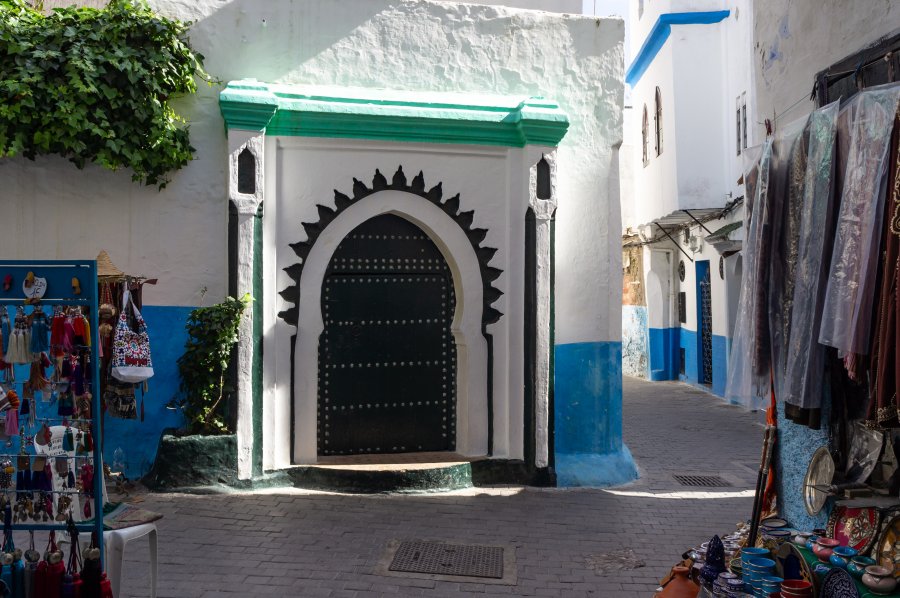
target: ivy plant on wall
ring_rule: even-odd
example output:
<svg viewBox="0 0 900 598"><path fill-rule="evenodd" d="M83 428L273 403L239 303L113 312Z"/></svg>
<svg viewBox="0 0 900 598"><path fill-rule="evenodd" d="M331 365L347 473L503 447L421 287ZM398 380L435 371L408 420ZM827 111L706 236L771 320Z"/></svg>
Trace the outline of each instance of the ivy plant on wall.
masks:
<svg viewBox="0 0 900 598"><path fill-rule="evenodd" d="M238 331L242 314L252 300L248 294L240 299L228 297L221 303L208 307L197 308L191 312L185 327L188 334L184 353L177 361L181 380L179 396L170 405L183 409L189 431L195 434L220 434L230 432L222 408L226 390L226 372L232 350L238 340Z"/></svg>
<svg viewBox="0 0 900 598"><path fill-rule="evenodd" d="M68 7L55 9L48 14L22 0L0 0L0 157L22 156L32 159L40 155L56 154L66 157L81 169L90 161L112 170L130 168L133 180L164 188L170 173L184 167L194 156L185 119L176 113L169 102L173 97L197 91L195 76L210 81L202 66L203 57L187 44L188 24L156 15L143 0L111 0L105 8Z"/></svg>

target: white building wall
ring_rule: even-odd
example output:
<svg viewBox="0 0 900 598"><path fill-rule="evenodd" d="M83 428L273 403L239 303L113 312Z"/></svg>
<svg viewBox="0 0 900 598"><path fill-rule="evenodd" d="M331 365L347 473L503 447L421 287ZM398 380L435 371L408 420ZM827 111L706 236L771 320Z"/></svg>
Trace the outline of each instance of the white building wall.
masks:
<svg viewBox="0 0 900 598"><path fill-rule="evenodd" d="M668 43L672 46L674 76L672 98L665 103L674 103L673 126L668 127L677 142L675 203L661 205L660 216L679 209L722 207L725 202L725 171L722 123L724 119L723 113L724 93L722 78L722 24L707 25L675 25Z"/></svg>
<svg viewBox="0 0 900 598"><path fill-rule="evenodd" d="M756 130L762 139L765 133L762 122L767 118L777 117L776 126L786 124L809 113L814 107L814 102L809 99L816 73L900 28L900 2L888 1L869 1L822 0L818 2L784 2L780 0L755 0L753 5L754 29L756 107L755 120Z"/></svg>
<svg viewBox="0 0 900 598"><path fill-rule="evenodd" d="M303 2L242 0L150 0L150 5L164 16L194 22L189 33L193 47L206 57L206 70L220 81L254 78L270 83L298 83L386 89L551 96L558 101L572 123L557 152L555 343L606 343L611 367L605 361L585 377L601 376L610 390L597 404L622 403L614 346L621 341L621 267L618 147L622 140L623 64L623 23L621 19L574 16L503 7L408 0L311 0ZM93 165L80 172L62 158L17 159L0 161L0 207L7 219L7 234L0 235L0 255L11 258L94 258L102 247L110 250L116 263L127 272L160 278L160 284L145 295L145 304L188 308L221 300L227 292L227 141L218 104L219 85L201 86L197 94L179 101L176 108L189 119L196 158L161 191L132 183L129 172L109 172ZM621 418L609 416L602 426L612 445L621 447ZM266 279L267 319L285 306ZM155 386L163 405L177 390L177 372L173 371L167 387ZM167 354L153 354L173 369L183 344L178 340ZM515 456L522 452L514 430L498 452ZM167 326L181 335L186 312L166 318ZM520 406L506 421L521 428ZM521 323L510 320L501 325L521 331ZM283 377L266 382L278 386L289 383ZM372 176L366 167L358 175Z"/></svg>

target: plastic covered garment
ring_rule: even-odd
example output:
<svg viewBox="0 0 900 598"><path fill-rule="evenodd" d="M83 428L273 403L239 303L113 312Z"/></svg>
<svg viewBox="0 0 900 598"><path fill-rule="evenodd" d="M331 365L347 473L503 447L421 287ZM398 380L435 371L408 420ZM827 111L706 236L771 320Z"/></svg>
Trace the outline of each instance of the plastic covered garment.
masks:
<svg viewBox="0 0 900 598"><path fill-rule="evenodd" d="M823 311L819 342L847 353L868 354L879 253L889 149L893 122L900 99L900 83L863 90L852 98L844 109L848 111L847 131L840 130L839 134L849 140L837 226Z"/></svg>
<svg viewBox="0 0 900 598"><path fill-rule="evenodd" d="M759 251L761 266L768 269L766 278L759 277L758 283L769 286L767 312L761 316L769 327L772 378L776 397L781 400L785 396L788 344L791 334L791 319L793 308L795 273L798 266L799 244L808 158L809 142L809 115L782 128L774 138L769 166L768 217L768 237L760 240L763 245Z"/></svg>
<svg viewBox="0 0 900 598"><path fill-rule="evenodd" d="M766 292L767 288L765 262L759 262L759 252L765 232L766 213L768 209L769 169L772 147L771 141L767 141L763 146L745 151L745 195L747 199L741 288L728 369L725 398L731 402L752 409L760 408L769 395L768 336L768 321L762 327L759 318L767 312Z"/></svg>
<svg viewBox="0 0 900 598"><path fill-rule="evenodd" d="M796 254L793 265L791 310L787 329L789 333L783 353L784 376L775 375L777 397L783 398L786 403L786 415L793 420L791 405L801 410L820 410L824 376L825 348L817 342L816 333L820 327L830 256L830 242L833 233L835 154L839 103L835 102L813 112L810 116L802 139L806 144L806 166L802 181L802 197L798 213L800 226L797 231Z"/></svg>

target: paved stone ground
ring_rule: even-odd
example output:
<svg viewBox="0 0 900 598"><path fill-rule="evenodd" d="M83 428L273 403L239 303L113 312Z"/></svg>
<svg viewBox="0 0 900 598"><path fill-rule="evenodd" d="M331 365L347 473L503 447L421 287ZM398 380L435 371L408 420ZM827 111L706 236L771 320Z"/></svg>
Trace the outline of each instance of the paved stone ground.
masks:
<svg viewBox="0 0 900 598"><path fill-rule="evenodd" d="M651 596L660 578L687 547L732 529L736 522L749 516L762 433L757 417L696 389L677 383L654 383L625 379L625 438L641 468L642 480L613 490L583 489L483 488L437 495L342 495L303 491L201 496L170 494L145 495L143 506L166 514L160 523L160 597L187 598L222 596L445 596L465 594L500 594L518 596L611 596L627 598ZM382 576L375 573L390 539L422 539L515 546L518 585L510 586ZM135 543L126 556L126 596L148 596L149 584L145 543ZM595 570L601 555L629 548L646 566L602 575ZM735 484L732 488L692 489L677 485L672 473L718 474Z"/></svg>

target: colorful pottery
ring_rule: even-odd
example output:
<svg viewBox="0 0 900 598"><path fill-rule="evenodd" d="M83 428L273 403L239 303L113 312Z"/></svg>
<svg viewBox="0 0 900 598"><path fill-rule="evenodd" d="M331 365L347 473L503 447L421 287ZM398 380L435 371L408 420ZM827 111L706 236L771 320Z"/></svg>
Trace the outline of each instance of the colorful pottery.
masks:
<svg viewBox="0 0 900 598"><path fill-rule="evenodd" d="M791 543L787 543L781 547L776 558L776 573L786 580L799 580L808 582L814 585L815 580L811 569L799 547Z"/></svg>
<svg viewBox="0 0 900 598"><path fill-rule="evenodd" d="M812 598L814 589L813 584L805 580L786 580L781 583L781 588L780 590L782 598Z"/></svg>
<svg viewBox="0 0 900 598"><path fill-rule="evenodd" d="M807 541L814 535L810 532L802 532L798 531L792 538L792 543L799 547L806 547Z"/></svg>
<svg viewBox="0 0 900 598"><path fill-rule="evenodd" d="M771 517L765 519L760 522L760 527L772 529L781 528L787 527L787 521L783 519L775 517Z"/></svg>
<svg viewBox="0 0 900 598"><path fill-rule="evenodd" d="M846 546L838 546L833 549L832 554L829 560L832 565L845 569L847 568L851 558L857 556L857 551L850 547Z"/></svg>
<svg viewBox="0 0 900 598"><path fill-rule="evenodd" d="M893 574L893 569L876 565L871 565L866 568L861 580L864 585L874 593L880 595L889 595L897 588L897 581Z"/></svg>
<svg viewBox="0 0 900 598"><path fill-rule="evenodd" d="M857 556L852 558L847 567L848 572L859 580L865 572L866 567L876 564L875 560L869 557L863 556Z"/></svg>
<svg viewBox="0 0 900 598"><path fill-rule="evenodd" d="M834 549L840 545L838 541L831 538L820 538L816 541L816 545L813 548L813 552L822 563L828 563Z"/></svg>
<svg viewBox="0 0 900 598"><path fill-rule="evenodd" d="M826 574L822 584L821 592L819 594L819 598L860 598L860 595L852 578L845 570L838 568L833 568Z"/></svg>
<svg viewBox="0 0 900 598"><path fill-rule="evenodd" d="M859 553L865 552L873 543L877 537L879 518L877 509L873 507L861 508L838 506L833 511L828 521L826 535L840 541L842 545L848 546L855 549Z"/></svg>
<svg viewBox="0 0 900 598"><path fill-rule="evenodd" d="M812 551L819 536L814 533L814 534L809 537L806 543L806 547L808 550Z"/></svg>
<svg viewBox="0 0 900 598"><path fill-rule="evenodd" d="M661 592L657 594L657 598L696 598L699 593L700 587L689 578L689 568L682 566L677 566L672 569L673 576L671 580L666 584Z"/></svg>
<svg viewBox="0 0 900 598"><path fill-rule="evenodd" d="M895 575L900 572L900 515L896 515L887 522L883 528L872 554L879 565L891 567L895 571Z"/></svg>
<svg viewBox="0 0 900 598"><path fill-rule="evenodd" d="M707 554L706 561L700 572L700 577L704 585L711 586L721 572L726 570L725 563L724 546L718 534L711 539L707 548Z"/></svg>

